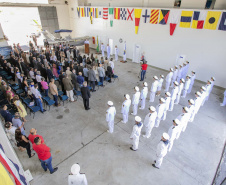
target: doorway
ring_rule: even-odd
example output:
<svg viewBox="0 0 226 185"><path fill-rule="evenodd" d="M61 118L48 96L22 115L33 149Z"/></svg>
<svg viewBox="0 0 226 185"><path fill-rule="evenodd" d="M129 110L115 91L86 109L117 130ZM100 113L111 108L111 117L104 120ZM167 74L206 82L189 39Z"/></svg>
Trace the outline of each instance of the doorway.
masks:
<svg viewBox="0 0 226 185"><path fill-rule="evenodd" d="M140 63L141 57L141 46L137 44L136 43L134 49L133 62Z"/></svg>

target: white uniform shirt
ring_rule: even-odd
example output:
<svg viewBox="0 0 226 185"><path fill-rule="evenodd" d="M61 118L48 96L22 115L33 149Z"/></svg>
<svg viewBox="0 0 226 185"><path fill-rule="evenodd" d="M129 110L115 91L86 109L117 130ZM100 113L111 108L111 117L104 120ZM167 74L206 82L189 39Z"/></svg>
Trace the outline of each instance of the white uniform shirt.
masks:
<svg viewBox="0 0 226 185"><path fill-rule="evenodd" d="M118 55L118 48L115 48L115 55Z"/></svg>
<svg viewBox="0 0 226 185"><path fill-rule="evenodd" d="M197 97L195 100L194 108L195 106L194 110L196 114L201 105L202 101L201 97Z"/></svg>
<svg viewBox="0 0 226 185"><path fill-rule="evenodd" d="M181 127L182 125L182 124L186 123L187 121L188 123L189 115L188 113L183 113L179 115L176 119L178 119L181 123Z"/></svg>
<svg viewBox="0 0 226 185"><path fill-rule="evenodd" d="M172 76L173 76L173 72L172 72L168 73L168 75L166 76L166 80L167 82L171 82Z"/></svg>
<svg viewBox="0 0 226 185"><path fill-rule="evenodd" d="M108 47L107 45L107 53L110 53L110 49L111 50L109 45Z"/></svg>
<svg viewBox="0 0 226 185"><path fill-rule="evenodd" d="M165 111L168 111L169 110L170 100L171 102L171 97L166 97L165 100Z"/></svg>
<svg viewBox="0 0 226 185"><path fill-rule="evenodd" d="M162 78L161 77L158 81L158 89L159 91L162 87L162 86L164 79Z"/></svg>
<svg viewBox="0 0 226 185"><path fill-rule="evenodd" d="M179 69L178 70L177 77L180 79L182 75L182 70L184 69L181 68Z"/></svg>
<svg viewBox="0 0 226 185"><path fill-rule="evenodd" d="M170 139L168 140L172 141L176 138L179 133L180 129L179 126L175 126L173 125L169 128L168 133L169 137L170 135Z"/></svg>
<svg viewBox="0 0 226 185"><path fill-rule="evenodd" d="M224 96L226 96L226 89L224 92Z"/></svg>
<svg viewBox="0 0 226 185"><path fill-rule="evenodd" d="M123 114L127 114L129 111L129 109L131 104L131 100L129 99L127 100L125 100L122 105L121 113Z"/></svg>
<svg viewBox="0 0 226 185"><path fill-rule="evenodd" d="M105 47L102 43L101 47L101 51L104 51L105 49Z"/></svg>
<svg viewBox="0 0 226 185"><path fill-rule="evenodd" d="M36 98L42 97L39 91L37 90L39 89L34 89L33 94L34 94Z"/></svg>
<svg viewBox="0 0 226 185"><path fill-rule="evenodd" d="M192 80L188 79L185 81L184 88L186 90L188 90L190 85L191 81Z"/></svg>
<svg viewBox="0 0 226 185"><path fill-rule="evenodd" d="M165 103L157 105L156 110L158 119L159 117L160 119L163 115L165 108Z"/></svg>
<svg viewBox="0 0 226 185"><path fill-rule="evenodd" d="M159 83L158 80L155 80L152 84L150 91L152 92L156 92L157 91L158 83Z"/></svg>
<svg viewBox="0 0 226 185"><path fill-rule="evenodd" d="M38 75L36 75L36 78L37 82L41 82L41 80L42 76Z"/></svg>
<svg viewBox="0 0 226 185"><path fill-rule="evenodd" d="M157 146L157 156L160 157L164 157L167 153L168 145L167 145L161 140Z"/></svg>
<svg viewBox="0 0 226 185"><path fill-rule="evenodd" d="M141 130L143 126L143 123L138 123L142 125L140 126L139 127L136 123L133 127L133 130L130 136L130 138L137 139L140 137Z"/></svg>
<svg viewBox="0 0 226 185"><path fill-rule="evenodd" d="M196 76L197 75L193 74L190 79L191 81L192 86L194 83L194 79L195 81Z"/></svg>
<svg viewBox="0 0 226 185"><path fill-rule="evenodd" d="M148 92L148 88L146 87L144 87L141 91L140 99L146 99Z"/></svg>
<svg viewBox="0 0 226 185"><path fill-rule="evenodd" d="M140 92L136 92L133 96L132 103L134 105L139 104L140 94Z"/></svg>
<svg viewBox="0 0 226 185"><path fill-rule="evenodd" d="M175 80L177 77L178 73L178 69L174 70L172 78L173 79Z"/></svg>
<svg viewBox="0 0 226 185"><path fill-rule="evenodd" d="M68 178L68 185L88 185L87 180L85 174L78 174L76 175L69 175Z"/></svg>
<svg viewBox="0 0 226 185"><path fill-rule="evenodd" d="M106 121L109 122L114 121L114 118L116 114L116 110L115 107L110 107L107 109L106 116Z"/></svg>
<svg viewBox="0 0 226 185"><path fill-rule="evenodd" d="M173 88L171 94L171 99L175 100L179 90L178 86L177 86Z"/></svg>
<svg viewBox="0 0 226 185"><path fill-rule="evenodd" d="M157 112L156 111L152 113L149 113L145 116L144 123L145 126L148 127L154 126L157 115Z"/></svg>
<svg viewBox="0 0 226 185"><path fill-rule="evenodd" d="M181 94L182 91L184 87L184 83L180 83L179 85L178 92L177 94Z"/></svg>

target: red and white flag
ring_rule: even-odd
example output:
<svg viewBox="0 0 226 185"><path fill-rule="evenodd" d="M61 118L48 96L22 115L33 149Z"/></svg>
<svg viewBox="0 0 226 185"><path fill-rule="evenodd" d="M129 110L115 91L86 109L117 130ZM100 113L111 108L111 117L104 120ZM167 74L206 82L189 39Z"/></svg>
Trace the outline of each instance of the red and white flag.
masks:
<svg viewBox="0 0 226 185"><path fill-rule="evenodd" d="M108 8L103 8L103 19L107 20L108 18Z"/></svg>
<svg viewBox="0 0 226 185"><path fill-rule="evenodd" d="M181 15L181 10L172 9L170 15L170 35L172 36L178 23L179 23Z"/></svg>

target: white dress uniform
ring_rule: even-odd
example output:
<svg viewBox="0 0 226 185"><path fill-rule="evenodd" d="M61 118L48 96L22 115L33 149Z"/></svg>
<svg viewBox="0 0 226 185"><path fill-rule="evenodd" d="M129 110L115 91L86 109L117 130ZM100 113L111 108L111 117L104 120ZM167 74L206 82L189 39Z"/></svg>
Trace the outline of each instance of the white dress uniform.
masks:
<svg viewBox="0 0 226 185"><path fill-rule="evenodd" d="M165 100L165 110L164 111L162 120L165 120L166 119L167 111L169 110L170 100L171 102L171 97L166 97Z"/></svg>
<svg viewBox="0 0 226 185"><path fill-rule="evenodd" d="M139 141L140 136L142 127L143 127L143 123L141 121L139 124L135 124L133 127L133 130L130 136L131 139L133 139L133 144L132 148L133 150L137 150L138 149Z"/></svg>
<svg viewBox="0 0 226 185"><path fill-rule="evenodd" d="M179 125L177 126L172 125L169 129L168 132L169 137L170 137L169 141L168 150L170 152L172 148L174 141L178 135L180 131Z"/></svg>
<svg viewBox="0 0 226 185"><path fill-rule="evenodd" d="M183 92L182 97L185 98L187 94L187 92L189 88L191 81L192 80L188 79L185 81Z"/></svg>
<svg viewBox="0 0 226 185"><path fill-rule="evenodd" d="M179 115L176 119L178 119L180 121L180 125L178 126L179 128L178 135L177 133L176 139L179 139L182 129L183 131L184 125L184 123L185 125L187 121L188 123L189 116L188 118L189 114L187 113L183 113Z"/></svg>
<svg viewBox="0 0 226 185"><path fill-rule="evenodd" d="M169 109L169 111L172 111L174 106L174 102L178 93L179 88L180 87L176 86L172 89L171 95L171 99Z"/></svg>
<svg viewBox="0 0 226 185"><path fill-rule="evenodd" d="M107 46L107 56L109 60L110 58L110 54L111 50L110 46Z"/></svg>
<svg viewBox="0 0 226 185"><path fill-rule="evenodd" d="M116 114L116 110L115 107L110 107L107 109L106 116L106 121L108 122L109 132L112 133L113 133L114 129L114 118Z"/></svg>
<svg viewBox="0 0 226 185"><path fill-rule="evenodd" d="M115 47L115 61L118 61L118 52L119 52L117 47L116 49Z"/></svg>
<svg viewBox="0 0 226 185"><path fill-rule="evenodd" d="M161 78L158 80L158 84L157 91L161 91L162 85L164 80L165 79Z"/></svg>
<svg viewBox="0 0 226 185"><path fill-rule="evenodd" d="M137 114L137 110L139 102L140 96L140 92L136 92L133 96L132 102L133 108L133 115L136 115Z"/></svg>
<svg viewBox="0 0 226 185"><path fill-rule="evenodd" d="M173 73L171 84L171 86L172 88L174 84L172 84L176 81L178 73L178 69L175 69Z"/></svg>
<svg viewBox="0 0 226 185"><path fill-rule="evenodd" d="M194 121L190 119L193 117L194 111L195 106L194 105L190 105L188 106L189 110L189 122L190 122Z"/></svg>
<svg viewBox="0 0 226 185"><path fill-rule="evenodd" d="M193 122L194 118L198 111L200 107L202 102L201 101L201 97L196 97L195 101L194 99L195 102L194 107L194 111L192 115L191 114L190 122Z"/></svg>
<svg viewBox="0 0 226 185"><path fill-rule="evenodd" d="M154 102L155 97L158 86L158 82L159 84L158 80L155 80L152 84L150 91L150 98L149 102Z"/></svg>
<svg viewBox="0 0 226 185"><path fill-rule="evenodd" d="M152 113L148 113L145 117L144 122L145 133L144 137L150 138L149 137L151 136L151 132L154 126L155 126L156 116L157 118L157 113L156 111Z"/></svg>
<svg viewBox="0 0 226 185"><path fill-rule="evenodd" d="M223 103L220 104L220 106L225 106L226 104L226 91L225 89L224 94Z"/></svg>
<svg viewBox="0 0 226 185"><path fill-rule="evenodd" d="M182 70L184 69L180 68L178 70L177 77L177 81L179 84L182 74Z"/></svg>
<svg viewBox="0 0 226 185"><path fill-rule="evenodd" d="M159 127L160 121L163 120L163 114L165 110L165 103L164 103L157 105L156 109L157 115L155 123L155 127Z"/></svg>
<svg viewBox="0 0 226 185"><path fill-rule="evenodd" d="M128 118L129 110L131 103L131 101L132 100L128 99L124 101L122 105L121 113L123 114L123 122L126 123L128 122Z"/></svg>
<svg viewBox="0 0 226 185"><path fill-rule="evenodd" d="M206 99L207 94L204 90L203 92L202 90L201 95L202 93L201 98L201 106L203 106L205 102L205 97Z"/></svg>
<svg viewBox="0 0 226 185"><path fill-rule="evenodd" d="M145 104L148 92L148 87L144 87L141 91L140 100L141 104L141 108L139 109L145 109Z"/></svg>
<svg viewBox="0 0 226 185"><path fill-rule="evenodd" d="M181 94L184 87L184 83L180 83L178 88L178 92L176 97L175 104L179 104Z"/></svg>
<svg viewBox="0 0 226 185"><path fill-rule="evenodd" d="M101 44L101 49L103 58L105 56L105 52L104 54L105 51L105 47L104 44Z"/></svg>
<svg viewBox="0 0 226 185"><path fill-rule="evenodd" d="M165 91L168 91L169 89L170 84L172 79L173 73L174 72L172 72L168 73L168 75L166 77L166 82Z"/></svg>
<svg viewBox="0 0 226 185"><path fill-rule="evenodd" d="M208 84L205 86L206 90L206 96L203 103L204 105L205 101L209 99L209 97L211 90L211 84Z"/></svg>
<svg viewBox="0 0 226 185"><path fill-rule="evenodd" d="M69 175L68 178L68 185L88 185L87 180L85 174L78 174L76 175Z"/></svg>
<svg viewBox="0 0 226 185"><path fill-rule="evenodd" d="M164 142L161 140L157 147L157 154L156 152L157 157L155 165L157 168L160 168L164 157L167 153L168 145L166 142Z"/></svg>
<svg viewBox="0 0 226 185"><path fill-rule="evenodd" d="M187 93L191 93L192 88L195 80L196 76L197 75L193 74L190 79L191 79L191 82L188 90Z"/></svg>

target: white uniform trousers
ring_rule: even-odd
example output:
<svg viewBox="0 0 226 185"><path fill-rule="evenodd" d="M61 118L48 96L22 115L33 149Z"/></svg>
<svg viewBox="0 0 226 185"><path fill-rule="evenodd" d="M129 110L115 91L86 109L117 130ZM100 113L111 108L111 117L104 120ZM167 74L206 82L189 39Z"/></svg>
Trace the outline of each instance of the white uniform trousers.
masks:
<svg viewBox="0 0 226 185"><path fill-rule="evenodd" d="M174 103L175 104L179 104L180 99L180 95L177 95L176 99Z"/></svg>
<svg viewBox="0 0 226 185"><path fill-rule="evenodd" d="M165 91L167 92L169 90L170 82L171 81L167 82L169 81L166 81Z"/></svg>
<svg viewBox="0 0 226 185"><path fill-rule="evenodd" d="M114 129L114 121L109 121L108 124L110 134L111 133L113 133Z"/></svg>
<svg viewBox="0 0 226 185"><path fill-rule="evenodd" d="M226 96L224 96L223 103L222 102L221 106L225 106L226 104Z"/></svg>
<svg viewBox="0 0 226 185"><path fill-rule="evenodd" d="M69 98L69 100L73 102L74 100L74 96L73 98L74 95L73 90L69 90L71 91L66 91L66 93Z"/></svg>
<svg viewBox="0 0 226 185"><path fill-rule="evenodd" d="M183 89L182 96L184 98L185 98L187 94L187 90L185 89Z"/></svg>
<svg viewBox="0 0 226 185"><path fill-rule="evenodd" d="M155 127L159 127L159 126L161 119L162 118L156 117L155 126Z"/></svg>
<svg viewBox="0 0 226 185"><path fill-rule="evenodd" d="M168 149L169 153L170 152L174 143L174 140L169 140Z"/></svg>
<svg viewBox="0 0 226 185"><path fill-rule="evenodd" d="M110 58L110 53L107 53L107 56L109 60Z"/></svg>
<svg viewBox="0 0 226 185"><path fill-rule="evenodd" d="M133 107L133 115L137 115L137 112L138 104L134 104Z"/></svg>
<svg viewBox="0 0 226 185"><path fill-rule="evenodd" d="M143 98L140 102L141 104L141 109L145 109L145 105L146 99Z"/></svg>
<svg viewBox="0 0 226 185"><path fill-rule="evenodd" d="M145 137L149 138L151 136L151 132L154 126L147 126L149 127L145 127ZM152 123L152 125L153 125L153 124Z"/></svg>
<svg viewBox="0 0 226 185"><path fill-rule="evenodd" d="M174 106L174 101L176 100L172 99L171 99L169 107L169 111L172 111Z"/></svg>
<svg viewBox="0 0 226 185"><path fill-rule="evenodd" d="M123 122L126 123L128 122L128 113L126 113L124 114L123 112Z"/></svg>
<svg viewBox="0 0 226 185"><path fill-rule="evenodd" d="M155 98L156 92L152 92L151 90L150 94L150 98L149 102L154 102Z"/></svg>
<svg viewBox="0 0 226 185"><path fill-rule="evenodd" d="M163 120L167 119L166 118L167 112L166 109L163 113L162 121Z"/></svg>
<svg viewBox="0 0 226 185"><path fill-rule="evenodd" d="M105 55L104 50L102 50L102 55L104 58Z"/></svg>
<svg viewBox="0 0 226 185"><path fill-rule="evenodd" d="M163 157L159 157L158 155L156 161L155 166L158 168L160 168L163 160Z"/></svg>
<svg viewBox="0 0 226 185"><path fill-rule="evenodd" d="M182 131L185 132L188 122L186 121L187 122L183 123L182 127Z"/></svg>
<svg viewBox="0 0 226 185"><path fill-rule="evenodd" d="M137 150L138 149L139 141L139 137L137 138L133 138L133 147L132 145L133 150Z"/></svg>
<svg viewBox="0 0 226 185"><path fill-rule="evenodd" d="M118 55L116 53L115 57L115 61L118 61Z"/></svg>

